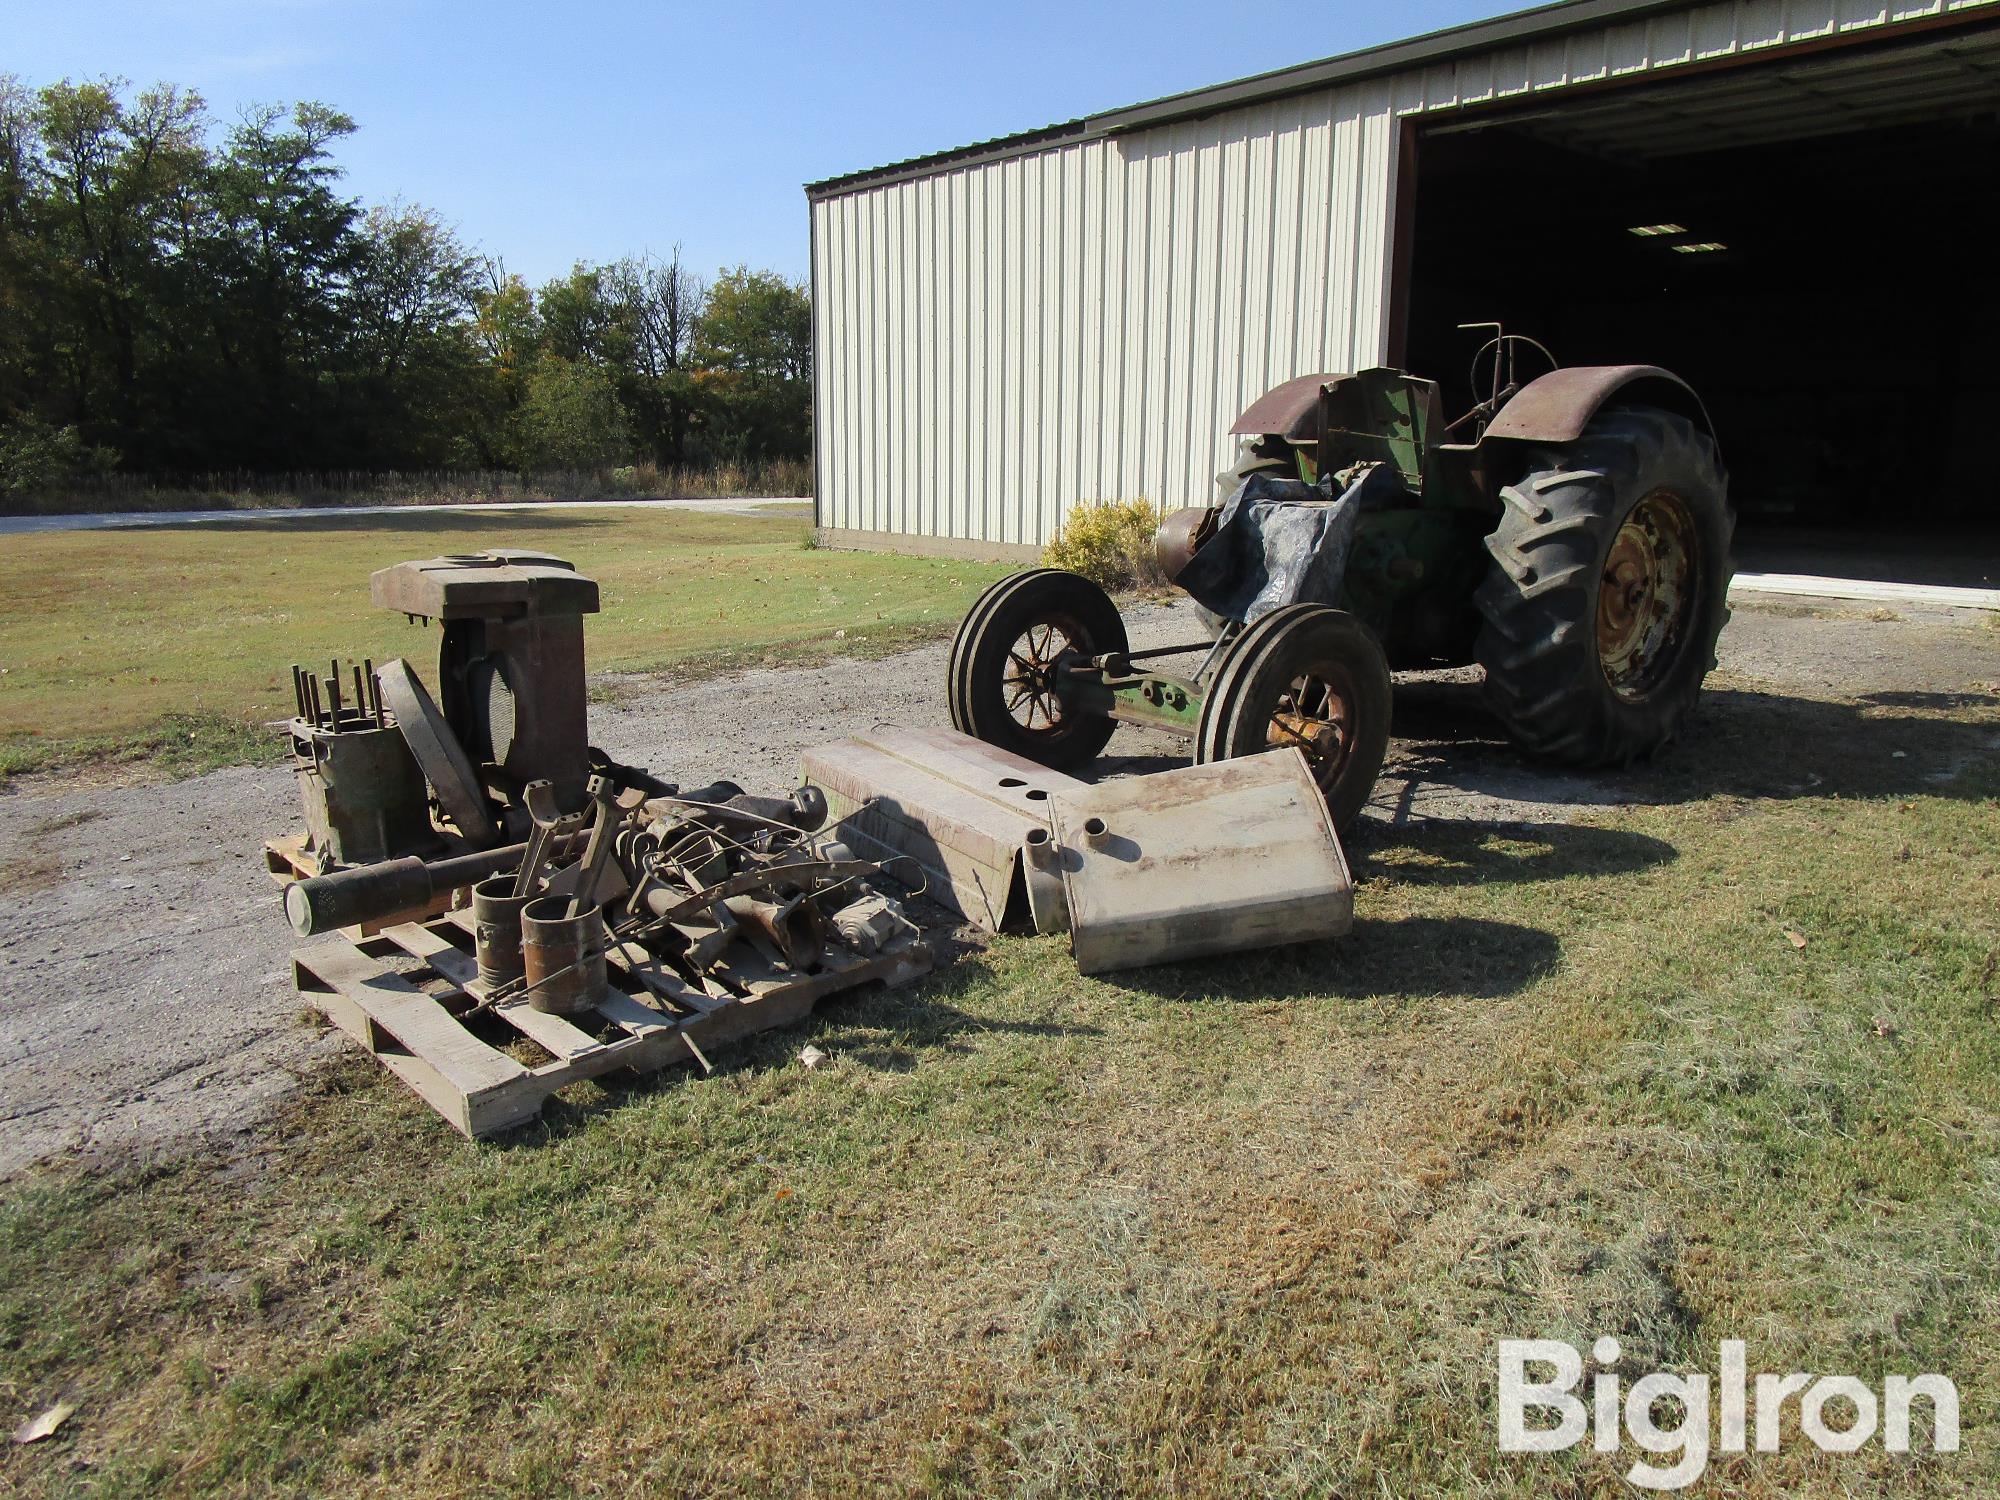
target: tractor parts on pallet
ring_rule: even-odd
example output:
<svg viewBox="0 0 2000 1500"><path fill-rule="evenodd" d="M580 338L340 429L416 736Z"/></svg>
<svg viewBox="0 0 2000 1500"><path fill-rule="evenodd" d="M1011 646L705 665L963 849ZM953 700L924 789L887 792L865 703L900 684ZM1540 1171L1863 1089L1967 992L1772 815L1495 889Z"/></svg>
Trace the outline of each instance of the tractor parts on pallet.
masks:
<svg viewBox="0 0 2000 1500"><path fill-rule="evenodd" d="M746 949L768 965L811 970L830 942L867 950L884 946L879 913L898 909L869 884L883 873L881 862L861 860L841 840L812 838L825 819L827 804L814 787L782 800L703 788L685 796L670 786L658 797L604 775L590 778L593 809L580 829L568 814L537 831L554 832L548 863L539 874L530 865L534 844L524 843L434 861L405 858L298 880L284 890L285 914L301 937L375 923L447 891L472 890L476 958L484 981L495 995L559 985L556 975L590 959L589 920L602 912L617 943L639 942L692 986L728 985L729 965ZM561 964L548 957L560 947L570 954ZM913 930L890 923L891 937Z"/></svg>
<svg viewBox="0 0 2000 1500"><path fill-rule="evenodd" d="M847 948L829 947L813 972L761 970L746 957L736 968L739 986L721 997L695 990L633 942L606 948L607 984L590 1009L564 1017L518 1001L488 1004L469 946L468 913L456 912L429 921L392 924L370 939L331 938L292 954L298 994L434 1108L454 1129L476 1139L531 1122L549 1096L574 1083L613 1074L646 1074L671 1066L707 1066L710 1054L755 1032L796 1024L826 995L874 981L900 986L928 971L929 955L919 944L898 944L865 957Z"/></svg>
<svg viewBox="0 0 2000 1500"><path fill-rule="evenodd" d="M1068 932L1079 971L1089 973L1337 936L1352 926L1353 882L1323 798L1303 756L1293 748L1091 785L957 733L887 729L807 751L801 764L808 783L824 790L840 839L869 858L908 860L924 872L932 897L988 931Z"/></svg>
<svg viewBox="0 0 2000 1500"><path fill-rule="evenodd" d="M479 1135L524 1121L557 1087L619 1067L645 1071L674 1063L708 1064L702 1047L796 1020L821 996L873 980L900 985L930 970L931 952L897 900L873 886L884 870L819 831L827 808L817 794L767 799L709 788L657 795L604 774L591 777L589 826L540 841L551 857L538 873L526 843L434 863L406 860L303 880L288 888L286 906L298 931L372 920L447 881L472 884L472 908L426 923L390 923L368 942L337 935L293 953L300 994L358 1040L467 1134ZM492 1043L518 1035L552 1054L546 1064L525 1066ZM421 960L428 972L413 975L391 962L396 954Z"/></svg>
<svg viewBox="0 0 2000 1500"><path fill-rule="evenodd" d="M293 954L299 990L463 1130L475 1136L526 1119L549 1093L578 1078L705 1059L701 1047L797 1019L822 995L876 979L899 984L928 971L932 955L897 900L873 884L885 871L821 831L828 805L815 787L781 798L751 796L729 781L686 790L589 748L585 715L582 615L597 609L597 585L545 554L503 551L403 564L372 575L375 602L442 624L441 709L406 661L356 667L348 704L338 661L325 683L294 670L300 713L292 734L307 808L308 836L266 845L273 873L287 877L283 909L298 935L325 939ZM532 1041L551 1061L528 1066L493 1043Z"/></svg>

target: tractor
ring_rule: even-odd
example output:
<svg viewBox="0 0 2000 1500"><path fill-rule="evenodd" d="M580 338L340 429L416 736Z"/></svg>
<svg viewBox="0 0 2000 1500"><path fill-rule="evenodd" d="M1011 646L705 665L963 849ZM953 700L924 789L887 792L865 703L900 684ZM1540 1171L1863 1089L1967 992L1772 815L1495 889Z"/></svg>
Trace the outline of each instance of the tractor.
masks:
<svg viewBox="0 0 2000 1500"><path fill-rule="evenodd" d="M1016 573L987 588L964 618L950 650L948 696L955 729L1053 768L1073 768L1101 753L1118 721L1150 725L1192 738L1197 764L1297 745L1343 830L1367 802L1387 748L1393 671L1481 665L1486 700L1511 739L1533 756L1573 767L1625 766L1670 742L1692 712L1725 618L1734 519L1717 443L1701 401L1683 380L1658 366L1561 366L1538 342L1493 329L1472 362L1473 406L1447 424L1437 383L1391 369L1303 376L1271 389L1237 418L1238 463L1219 477L1217 503L1173 512L1154 538L1163 573L1198 603L1206 639L1134 651L1116 604L1081 574L1046 568ZM1548 370L1522 383L1523 363Z"/></svg>

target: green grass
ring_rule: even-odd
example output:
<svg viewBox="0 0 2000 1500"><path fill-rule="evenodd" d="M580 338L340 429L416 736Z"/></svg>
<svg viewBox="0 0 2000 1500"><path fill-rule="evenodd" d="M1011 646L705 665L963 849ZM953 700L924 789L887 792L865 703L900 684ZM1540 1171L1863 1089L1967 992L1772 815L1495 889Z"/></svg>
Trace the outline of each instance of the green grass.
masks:
<svg viewBox="0 0 2000 1500"><path fill-rule="evenodd" d="M136 730L49 738L33 734L0 736L0 783L8 776L50 771L76 765L143 766L150 775L168 778L195 775L224 766L247 763L283 753L280 735L253 721L212 713L167 713Z"/></svg>
<svg viewBox="0 0 2000 1500"><path fill-rule="evenodd" d="M756 1038L712 1076L575 1089L517 1137L469 1146L375 1064L350 1057L312 1073L306 1098L244 1157L124 1171L45 1170L0 1192L0 1391L15 1414L78 1402L60 1438L0 1456L0 1481L40 1493L634 1494L644 1493L1620 1494L1624 1456L1503 1457L1493 1449L1493 1343L1503 1336L1620 1337L1627 1369L1714 1368L1720 1338L1747 1338L1752 1369L1950 1373L1964 1396L1965 1451L1948 1458L1823 1457L1793 1437L1780 1455L1715 1458L1708 1494L1993 1494L2000 1479L2000 705L1981 695L1877 705L1795 700L1724 682L1694 739L1630 786L1638 804L1552 828L1456 823L1365 830L1356 931L1335 943L1084 981L1053 940L1004 940L908 990L832 1000L809 1025ZM808 1040L833 1060L809 1072L791 1060Z"/></svg>
<svg viewBox="0 0 2000 1500"><path fill-rule="evenodd" d="M0 598L0 775L91 760L143 758L193 729L212 754L182 760L172 769L195 769L261 753L254 725L289 714L293 662L408 656L429 676L436 636L368 603L369 573L404 559L504 545L538 548L565 557L601 582L603 611L588 622L588 665L597 674L714 669L768 657L873 651L949 631L979 588L1005 570L992 565L802 548L805 515L790 508L754 517L608 508L534 512L300 517L154 529L31 534L8 538L12 585Z"/></svg>

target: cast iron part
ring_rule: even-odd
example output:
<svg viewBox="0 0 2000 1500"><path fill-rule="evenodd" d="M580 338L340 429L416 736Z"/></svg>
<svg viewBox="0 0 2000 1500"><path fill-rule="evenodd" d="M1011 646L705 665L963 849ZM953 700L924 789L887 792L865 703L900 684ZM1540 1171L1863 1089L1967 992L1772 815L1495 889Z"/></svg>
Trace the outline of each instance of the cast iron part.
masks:
<svg viewBox="0 0 2000 1500"><path fill-rule="evenodd" d="M438 839L429 821L423 776L397 728L365 688L372 678L372 664L352 664L357 693L352 705L340 702L334 689L341 677L337 661L323 685L303 668L292 668L298 714L289 723L289 740L310 846L323 868L366 864L435 848Z"/></svg>
<svg viewBox="0 0 2000 1500"><path fill-rule="evenodd" d="M494 765L514 787L536 779L549 780L564 811L582 810L591 769L588 745L583 615L599 610L598 586L562 559L534 551L495 549L479 553L408 562L376 572L370 579L373 602L415 618L441 621L437 691L444 720L475 765Z"/></svg>
<svg viewBox="0 0 2000 1500"><path fill-rule="evenodd" d="M483 879L472 887L471 907L474 921L475 955L480 980L490 988L520 978L524 971L522 947L522 911L539 893L518 893L514 876L503 873Z"/></svg>
<svg viewBox="0 0 2000 1500"><path fill-rule="evenodd" d="M589 1010L605 997L607 982L606 950L607 936L601 912L593 905L579 910L560 896L544 896L531 901L521 911L521 941L525 989L531 1008L563 1016Z"/></svg>

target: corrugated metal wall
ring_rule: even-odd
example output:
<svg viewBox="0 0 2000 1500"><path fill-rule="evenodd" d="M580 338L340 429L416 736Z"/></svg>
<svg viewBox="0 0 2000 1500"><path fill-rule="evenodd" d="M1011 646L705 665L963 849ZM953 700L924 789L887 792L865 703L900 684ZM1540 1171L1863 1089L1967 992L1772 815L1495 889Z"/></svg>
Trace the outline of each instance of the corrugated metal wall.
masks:
<svg viewBox="0 0 2000 1500"><path fill-rule="evenodd" d="M1991 0L1895 4L1866 0L1743 0L1704 6L1389 78L828 197L813 204L818 524L825 529L1040 546L1077 501L1145 496L1169 507L1205 500L1234 448L1224 429L1262 389L1303 372L1365 368L1385 359L1400 117L1620 77L1988 4Z"/></svg>

